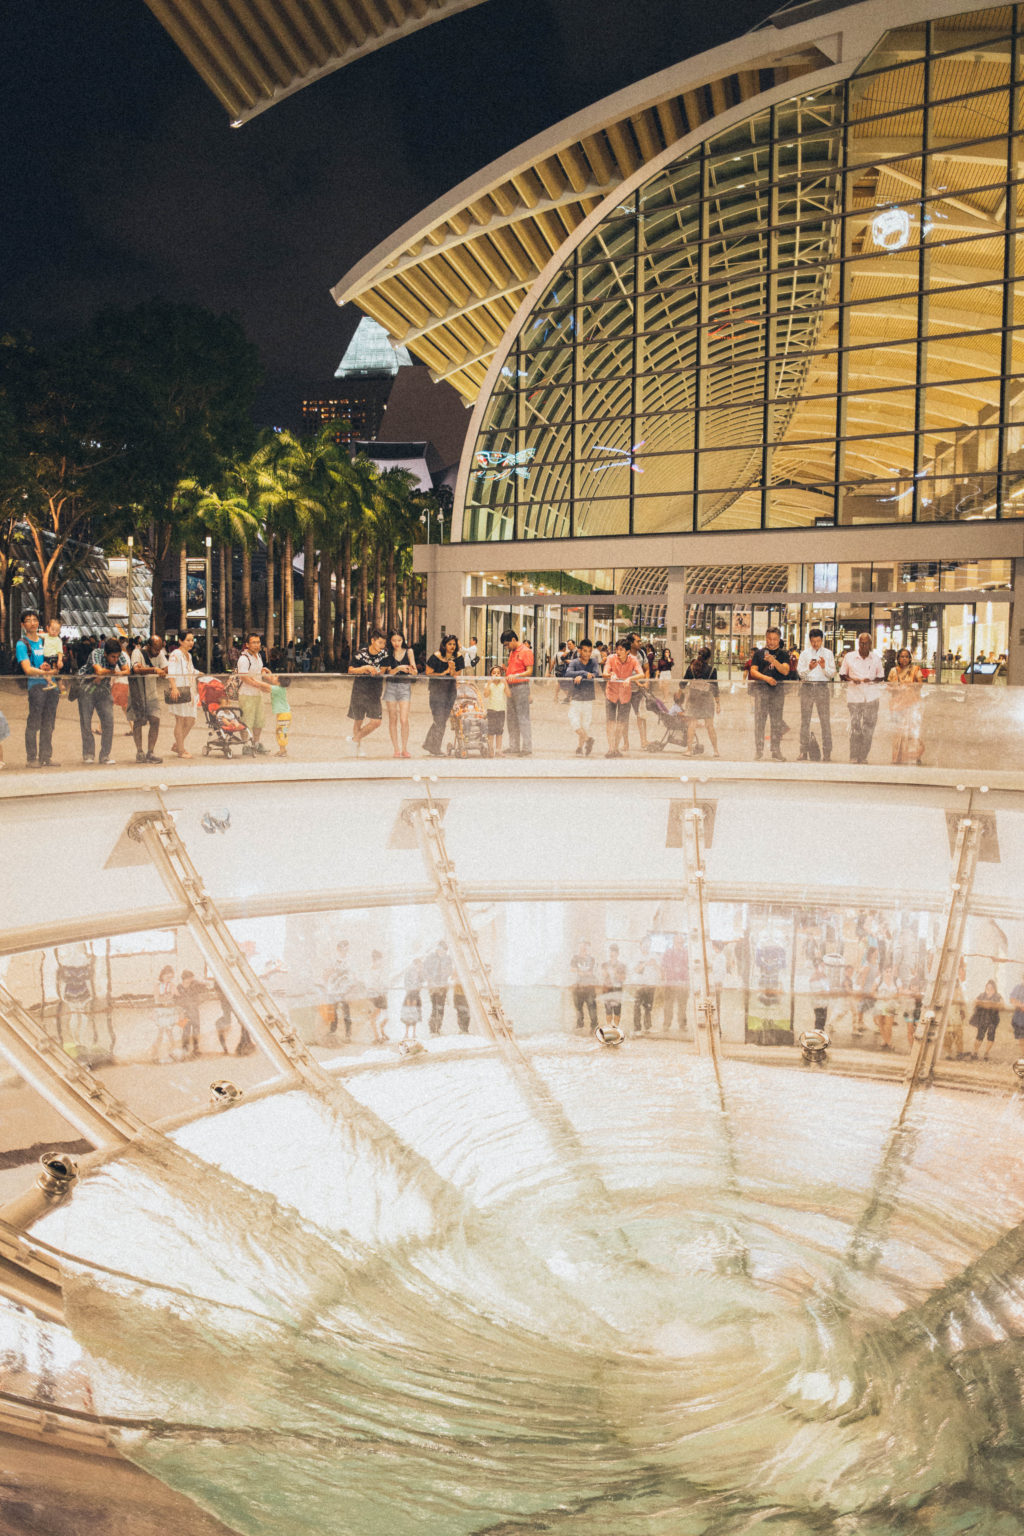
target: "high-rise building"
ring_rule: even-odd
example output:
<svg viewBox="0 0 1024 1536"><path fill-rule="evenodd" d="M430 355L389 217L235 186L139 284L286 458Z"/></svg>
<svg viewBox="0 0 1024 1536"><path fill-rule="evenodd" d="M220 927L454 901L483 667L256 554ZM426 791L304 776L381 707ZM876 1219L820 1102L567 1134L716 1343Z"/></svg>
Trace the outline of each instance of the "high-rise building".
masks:
<svg viewBox="0 0 1024 1536"><path fill-rule="evenodd" d="M393 346L383 328L368 316L360 322L336 371L334 381L322 386L313 386L303 393L301 404L302 431L317 432L325 423L338 422L337 441L349 447L358 439L373 439L379 433L387 400L399 369L413 364L407 348Z"/></svg>

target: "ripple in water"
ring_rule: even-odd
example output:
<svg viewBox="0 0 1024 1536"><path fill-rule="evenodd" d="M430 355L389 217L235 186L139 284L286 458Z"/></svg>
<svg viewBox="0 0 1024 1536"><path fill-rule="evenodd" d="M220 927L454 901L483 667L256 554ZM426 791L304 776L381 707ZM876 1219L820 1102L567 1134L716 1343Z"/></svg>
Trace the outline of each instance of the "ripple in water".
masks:
<svg viewBox="0 0 1024 1536"><path fill-rule="evenodd" d="M80 1260L67 1282L68 1321L90 1355L99 1411L135 1425L114 1430L126 1454L247 1536L455 1536L540 1531L565 1536L772 1536L1023 1533L1024 1337L1024 1107L1014 1102L928 1091L905 1132L892 1138L901 1088L815 1072L726 1063L724 1113L706 1064L660 1043L618 1053L539 1047L530 1091L492 1053L364 1072L346 1081L363 1110L293 1092L239 1107L108 1165L39 1229ZM538 1119L538 1091L553 1109Z"/></svg>

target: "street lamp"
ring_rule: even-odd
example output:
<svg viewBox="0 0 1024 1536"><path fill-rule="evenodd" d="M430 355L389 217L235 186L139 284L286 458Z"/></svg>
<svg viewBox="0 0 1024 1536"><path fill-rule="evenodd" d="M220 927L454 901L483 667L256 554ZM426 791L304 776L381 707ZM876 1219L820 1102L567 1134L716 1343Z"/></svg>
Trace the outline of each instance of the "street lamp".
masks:
<svg viewBox="0 0 1024 1536"><path fill-rule="evenodd" d="M205 598L206 620L206 671L209 675L212 671L212 536L207 534L205 538Z"/></svg>
<svg viewBox="0 0 1024 1536"><path fill-rule="evenodd" d="M133 563L134 535L129 535L127 541L127 623L128 639L130 648L134 639L133 608Z"/></svg>

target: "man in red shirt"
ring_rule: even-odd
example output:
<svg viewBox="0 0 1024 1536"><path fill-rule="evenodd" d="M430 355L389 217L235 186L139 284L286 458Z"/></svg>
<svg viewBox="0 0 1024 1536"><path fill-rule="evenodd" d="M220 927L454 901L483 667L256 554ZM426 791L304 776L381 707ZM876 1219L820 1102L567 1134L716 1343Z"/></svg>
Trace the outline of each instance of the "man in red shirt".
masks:
<svg viewBox="0 0 1024 1536"><path fill-rule="evenodd" d="M510 749L506 755L528 757L532 755L532 734L530 712L530 681L534 668L534 653L526 642L520 642L517 633L510 629L501 634L500 640L507 653L505 676L508 687L508 726Z"/></svg>

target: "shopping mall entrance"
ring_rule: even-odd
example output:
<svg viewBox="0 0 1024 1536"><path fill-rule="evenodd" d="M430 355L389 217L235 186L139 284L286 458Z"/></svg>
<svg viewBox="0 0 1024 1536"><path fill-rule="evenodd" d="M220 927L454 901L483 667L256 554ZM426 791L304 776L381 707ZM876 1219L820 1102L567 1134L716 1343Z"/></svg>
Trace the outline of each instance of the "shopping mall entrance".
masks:
<svg viewBox="0 0 1024 1536"><path fill-rule="evenodd" d="M1008 602L828 603L811 600L774 604L695 603L687 608L686 654L690 655L703 644L711 647L721 680L741 671L747 658L771 625L780 629L786 647L802 649L810 627L822 628L826 644L838 656L855 646L859 633L871 633L874 647L881 654L907 647L936 682L1004 682L1009 628Z"/></svg>
<svg viewBox="0 0 1024 1536"><path fill-rule="evenodd" d="M501 632L511 627L534 648L538 675L547 674L561 644L587 636L607 644L631 630L660 650L670 643L676 677L701 646L710 646L722 681L741 675L747 658L772 624L780 629L786 646L803 648L810 627L819 626L837 657L855 646L858 634L867 631L880 655L906 646L936 682L1005 682L1010 625L1011 561L819 563L688 567L677 571L654 567L538 572L478 572L469 576L461 594L463 643L475 636L483 666L502 662ZM669 581L674 581L671 616L669 612Z"/></svg>

